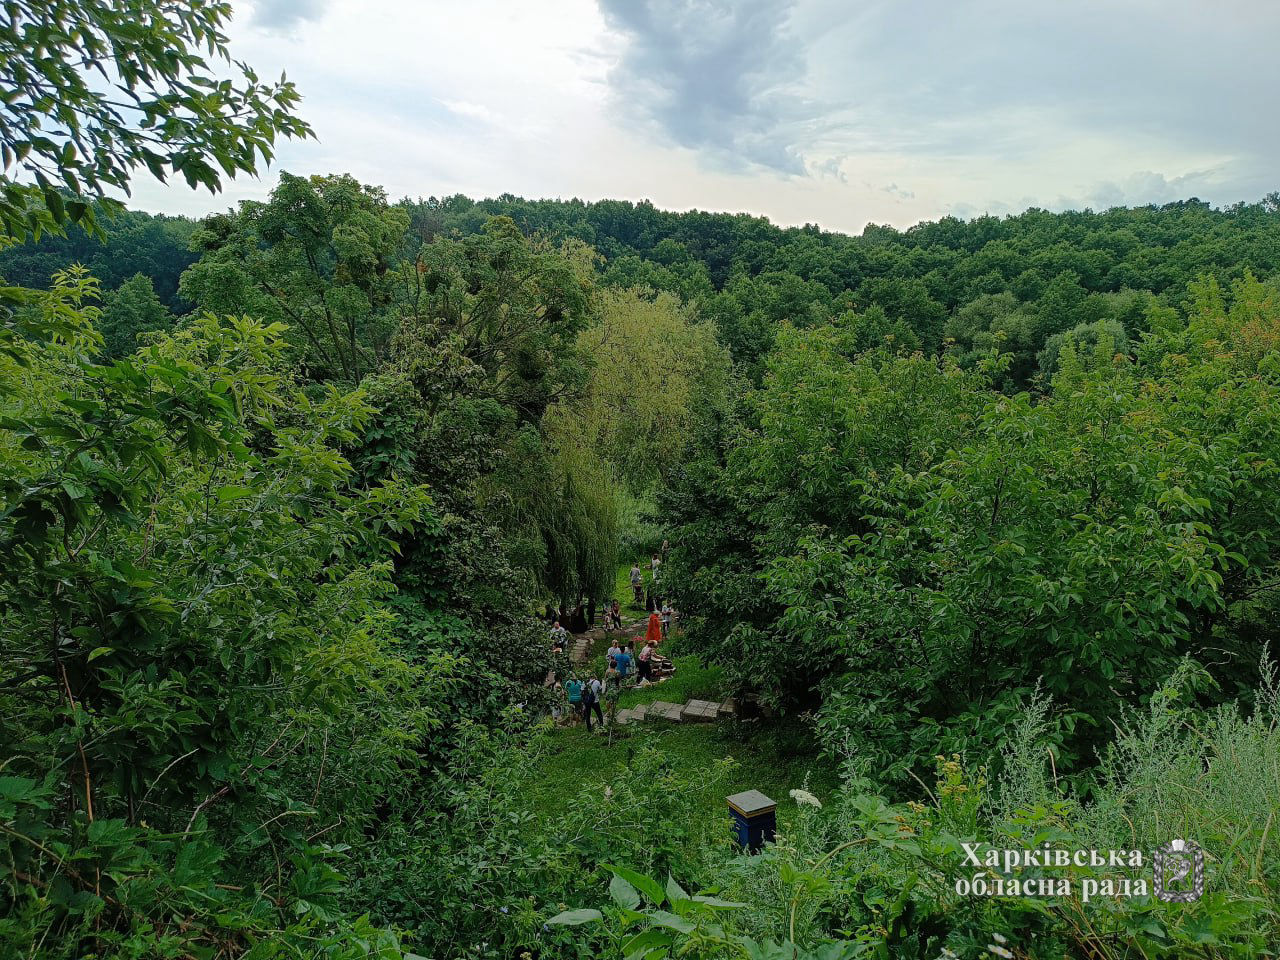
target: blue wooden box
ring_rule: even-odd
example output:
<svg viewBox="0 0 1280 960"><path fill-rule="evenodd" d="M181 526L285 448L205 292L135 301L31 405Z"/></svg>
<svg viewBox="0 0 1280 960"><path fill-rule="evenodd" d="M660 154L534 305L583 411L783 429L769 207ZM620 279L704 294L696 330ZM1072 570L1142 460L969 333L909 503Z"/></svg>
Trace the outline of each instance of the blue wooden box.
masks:
<svg viewBox="0 0 1280 960"><path fill-rule="evenodd" d="M752 854L758 853L765 843L774 841L776 834L776 803L758 790L750 790L730 796L727 800L735 836L740 847Z"/></svg>

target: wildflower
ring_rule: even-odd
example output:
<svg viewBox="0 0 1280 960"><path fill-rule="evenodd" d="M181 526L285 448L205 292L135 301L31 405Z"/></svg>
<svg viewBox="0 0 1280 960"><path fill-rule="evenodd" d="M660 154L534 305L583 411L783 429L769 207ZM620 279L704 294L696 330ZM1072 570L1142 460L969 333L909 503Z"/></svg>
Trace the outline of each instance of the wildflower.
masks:
<svg viewBox="0 0 1280 960"><path fill-rule="evenodd" d="M992 936L996 943L1003 945L1008 942L1006 937L1001 934L997 932L993 932Z"/></svg>
<svg viewBox="0 0 1280 960"><path fill-rule="evenodd" d="M500 909L503 914L507 914L509 911L507 906L502 906Z"/></svg>
<svg viewBox="0 0 1280 960"><path fill-rule="evenodd" d="M1005 960L1012 960L1013 955L1011 951L1004 947L996 944L988 944L987 949L993 954L1002 958Z"/></svg>
<svg viewBox="0 0 1280 960"><path fill-rule="evenodd" d="M821 809L822 805L819 799L813 794L805 790L799 789L792 789L788 792L796 803L815 807Z"/></svg>
<svg viewBox="0 0 1280 960"><path fill-rule="evenodd" d="M612 791L610 786L606 784L604 787L604 795L605 799L610 799L612 796Z"/></svg>
<svg viewBox="0 0 1280 960"><path fill-rule="evenodd" d="M943 947L937 960L959 960L959 955L949 948Z"/></svg>

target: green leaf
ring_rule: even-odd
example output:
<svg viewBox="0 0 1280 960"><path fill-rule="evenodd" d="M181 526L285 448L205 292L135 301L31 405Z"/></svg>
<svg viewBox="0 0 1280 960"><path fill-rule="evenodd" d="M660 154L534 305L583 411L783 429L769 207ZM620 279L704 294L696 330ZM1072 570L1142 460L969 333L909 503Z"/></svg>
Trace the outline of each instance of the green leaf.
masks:
<svg viewBox="0 0 1280 960"><path fill-rule="evenodd" d="M666 911L655 911L649 915L652 922L660 926L675 930L681 933L688 934L693 932L696 927L693 923Z"/></svg>
<svg viewBox="0 0 1280 960"><path fill-rule="evenodd" d="M745 908L747 904L739 902L729 901L714 897L701 895L696 895L691 898L692 902L700 903L715 909L734 909Z"/></svg>
<svg viewBox="0 0 1280 960"><path fill-rule="evenodd" d="M648 929L637 934L622 944L621 951L625 960L636 960L647 955L650 951L670 947L673 941L670 935L658 929Z"/></svg>
<svg viewBox="0 0 1280 960"><path fill-rule="evenodd" d="M600 920L604 917L598 909L581 908L573 910L565 911L545 921L550 925L579 925Z"/></svg>
<svg viewBox="0 0 1280 960"><path fill-rule="evenodd" d="M113 648L106 646L100 646L91 651L88 656L86 662L91 662L101 656L109 654L113 652Z"/></svg>
<svg viewBox="0 0 1280 960"><path fill-rule="evenodd" d="M673 904L679 901L685 901L690 899L689 895L675 880L669 873L666 885L666 893L668 898Z"/></svg>
<svg viewBox="0 0 1280 960"><path fill-rule="evenodd" d="M632 910L637 910L641 903L641 898L635 887L624 878L615 874L610 882L609 889L610 895L619 906Z"/></svg>
<svg viewBox="0 0 1280 960"><path fill-rule="evenodd" d="M650 878L629 869L608 864L601 864L605 869L627 881L641 893L653 906L659 906L666 900L662 889L658 883Z"/></svg>

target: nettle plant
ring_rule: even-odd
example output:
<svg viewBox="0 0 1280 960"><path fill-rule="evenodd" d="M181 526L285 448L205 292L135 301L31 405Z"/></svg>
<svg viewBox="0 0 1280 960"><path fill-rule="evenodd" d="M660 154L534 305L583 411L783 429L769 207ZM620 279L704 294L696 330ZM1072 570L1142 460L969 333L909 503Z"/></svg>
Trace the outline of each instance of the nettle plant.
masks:
<svg viewBox="0 0 1280 960"><path fill-rule="evenodd" d="M661 960L668 957L737 958L744 960L848 960L867 951L868 944L839 941L804 950L789 941L780 943L769 939L760 943L734 930L731 914L747 907L745 903L725 900L709 893L689 894L669 875L665 887L650 877L622 867L603 864L613 876L608 889L614 905L603 910L582 908L565 911L547 920L548 927L598 924L604 927L603 939L628 960Z"/></svg>

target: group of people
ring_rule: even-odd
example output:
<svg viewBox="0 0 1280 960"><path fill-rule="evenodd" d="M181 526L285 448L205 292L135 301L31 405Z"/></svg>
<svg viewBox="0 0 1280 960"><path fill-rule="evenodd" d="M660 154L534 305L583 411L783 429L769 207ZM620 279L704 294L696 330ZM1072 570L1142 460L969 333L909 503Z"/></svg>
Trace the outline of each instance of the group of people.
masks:
<svg viewBox="0 0 1280 960"><path fill-rule="evenodd" d="M572 671L569 650L570 632L556 619L550 630L554 666L546 678L553 695L552 716L557 723L583 722L590 733L594 716L602 728L614 722L619 698L623 688L633 682L640 685L653 682L654 658L660 644L670 633L674 611L669 602L663 601L660 608L649 613L644 638L613 640L606 653L606 667L603 677L588 675L584 678ZM620 607L616 602L602 607L606 630L621 629Z"/></svg>
<svg viewBox="0 0 1280 960"><path fill-rule="evenodd" d="M567 679L562 683L552 676L553 690L552 718L558 723L574 723L581 720L591 732L593 716L601 725L614 722L619 698L623 689L635 675L637 684L652 680L652 658L657 647L657 642L647 639L637 653L631 640L616 642L608 648L604 678L591 675L582 678L575 673L566 673Z"/></svg>

